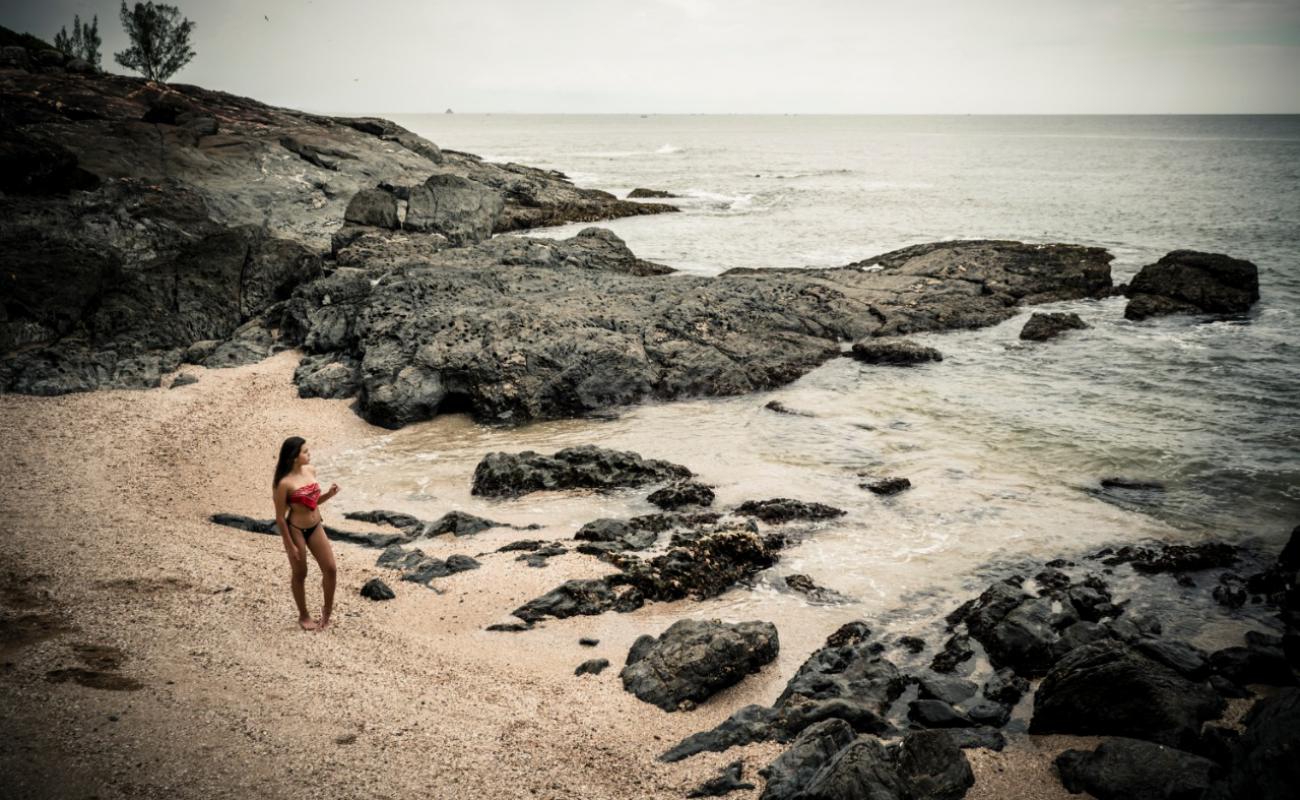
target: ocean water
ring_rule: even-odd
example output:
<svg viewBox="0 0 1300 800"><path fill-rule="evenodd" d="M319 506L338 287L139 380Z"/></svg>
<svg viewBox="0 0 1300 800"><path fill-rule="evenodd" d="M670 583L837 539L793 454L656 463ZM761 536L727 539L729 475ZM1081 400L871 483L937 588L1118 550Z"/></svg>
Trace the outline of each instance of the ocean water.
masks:
<svg viewBox="0 0 1300 800"><path fill-rule="evenodd" d="M827 502L850 511L843 519L819 526L753 589L738 589L687 613L794 621L820 634L852 616L890 617L915 626L950 608L998 569L1145 539L1184 541L1224 538L1278 548L1300 518L1300 117L953 117L539 116L438 114L394 118L445 148L562 171L579 185L624 194L638 186L672 191L684 213L605 222L640 256L690 273L714 274L733 267L830 267L919 242L971 237L1098 245L1111 251L1117 283L1174 248L1222 252L1259 265L1262 300L1249 314L1225 320L1181 315L1134 324L1123 319L1123 298L1038 307L1078 313L1091 327L1048 343L1022 343L1016 338L1031 309L992 329L916 337L946 354L943 363L908 369L872 368L841 358L789 386L763 395L638 406L609 421L559 421L508 429L479 426L463 417L447 417L328 451L326 464L348 487L347 508L395 508L429 519L455 507L504 521L543 523L546 535L567 539L586 520L653 511L642 493L532 495L517 501L487 502L469 495L469 478L478 459L491 450L552 450L590 441L684 463L717 487L720 505L778 495ZM815 606L781 589L780 577L800 571L854 599L845 606ZM893 498L880 499L858 488L862 474L907 476L915 487ZM1099 492L1098 480L1109 475L1162 481L1164 493ZM784 416L761 408L771 398L816 416ZM563 238L586 226L568 226L528 234Z"/></svg>

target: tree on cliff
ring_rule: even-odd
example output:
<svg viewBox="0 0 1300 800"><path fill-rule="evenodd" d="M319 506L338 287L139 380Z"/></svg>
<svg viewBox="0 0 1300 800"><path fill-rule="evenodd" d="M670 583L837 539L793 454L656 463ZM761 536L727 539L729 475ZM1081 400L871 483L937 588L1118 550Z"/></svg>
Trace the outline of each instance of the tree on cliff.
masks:
<svg viewBox="0 0 1300 800"><path fill-rule="evenodd" d="M65 25L54 38L54 47L70 58L82 58L98 69L101 63L100 47L102 43L98 30L98 22L96 14L90 24L83 26L78 15L74 15L73 33L69 36Z"/></svg>
<svg viewBox="0 0 1300 800"><path fill-rule="evenodd" d="M120 14L121 20L132 44L128 49L115 53L115 59L121 66L138 71L150 80L165 81L190 61L195 54L189 45L189 37L196 23L181 16L178 7L150 2L138 2L130 10L122 0Z"/></svg>

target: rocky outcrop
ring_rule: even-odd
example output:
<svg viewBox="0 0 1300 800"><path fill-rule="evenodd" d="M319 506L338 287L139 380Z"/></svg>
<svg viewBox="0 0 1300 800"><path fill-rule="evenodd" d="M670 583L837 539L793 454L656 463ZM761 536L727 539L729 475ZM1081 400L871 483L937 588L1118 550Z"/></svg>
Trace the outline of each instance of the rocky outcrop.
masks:
<svg viewBox="0 0 1300 800"><path fill-rule="evenodd" d="M909 479L901 477L884 477L875 479L859 484L860 487L880 496L890 496L911 488L911 483Z"/></svg>
<svg viewBox="0 0 1300 800"><path fill-rule="evenodd" d="M1125 318L1139 320L1158 315L1189 312L1220 314L1245 313L1259 298L1258 269L1253 263L1224 255L1185 250L1169 252L1157 262L1143 267L1130 283L1128 289L1130 301L1125 310Z"/></svg>
<svg viewBox="0 0 1300 800"><path fill-rule="evenodd" d="M673 199L679 196L667 191L638 187L630 191L627 195L628 199Z"/></svg>
<svg viewBox="0 0 1300 800"><path fill-rule="evenodd" d="M505 205L495 219L498 230L675 210L662 204L639 204L576 188L562 176L444 154L432 143L388 121L320 117L197 87L75 69L65 58L50 64L11 47L0 83L0 246L7 258L0 280L0 390L37 394L158 386L160 376L176 368L180 352L198 340L228 340L241 325L256 321L267 341L246 341L208 366L243 364L300 342L292 336L273 341L270 332L280 327L280 304L296 287L318 276L332 236L345 220L382 230L397 227L396 200L377 185L400 191L423 186L433 173L483 185Z"/></svg>
<svg viewBox="0 0 1300 800"><path fill-rule="evenodd" d="M754 784L742 781L744 762L739 760L730 763L720 771L720 774L706 781L702 784L688 792L687 797L689 798L722 796L733 791L755 789Z"/></svg>
<svg viewBox="0 0 1300 800"><path fill-rule="evenodd" d="M1056 337L1067 331L1085 329L1089 327L1077 314L1069 313L1036 313L1031 316L1022 329L1019 335L1020 340L1033 341L1045 341Z"/></svg>
<svg viewBox="0 0 1300 800"><path fill-rule="evenodd" d="M830 720L808 730L794 745L763 771L769 778L760 800L838 800L842 798L868 798L882 800L960 800L974 783L974 776L966 757L945 732L928 731L909 734L898 745L886 746L870 735L853 738L851 731L835 725L840 720ZM841 746L836 747L846 737L851 737Z"/></svg>
<svg viewBox="0 0 1300 800"><path fill-rule="evenodd" d="M388 525L400 529L409 539L428 538L449 533L457 537L471 535L496 527L504 527L520 529L535 529L537 525L521 527L493 521L460 511L451 511L434 521L425 521L404 513L380 510L373 511L351 511L344 514L345 518L379 524Z"/></svg>
<svg viewBox="0 0 1300 800"><path fill-rule="evenodd" d="M626 665L620 674L625 689L644 701L668 711L693 708L720 690L738 682L775 658L779 648L777 629L769 622L724 623L716 620L682 619L676 622L657 638L642 636L632 647Z"/></svg>
<svg viewBox="0 0 1300 800"><path fill-rule="evenodd" d="M529 450L519 453L494 452L484 457L475 469L472 485L472 494L493 497L515 497L532 492L571 489L608 489L640 486L688 478L693 474L685 467L658 459L643 459L638 453L606 449L590 445L563 449L549 457Z"/></svg>
<svg viewBox="0 0 1300 800"><path fill-rule="evenodd" d="M405 548L398 544L393 544L386 548L377 561L377 566L387 567L401 572L401 580L429 585L433 578L443 578L459 572L480 568L480 563L471 557L454 553L445 560L429 556L417 548Z"/></svg>
<svg viewBox="0 0 1300 800"><path fill-rule="evenodd" d="M850 353L854 359L870 364L901 366L908 366L933 361L942 361L943 357L938 350L904 339L893 340L889 339L870 339L853 343Z"/></svg>

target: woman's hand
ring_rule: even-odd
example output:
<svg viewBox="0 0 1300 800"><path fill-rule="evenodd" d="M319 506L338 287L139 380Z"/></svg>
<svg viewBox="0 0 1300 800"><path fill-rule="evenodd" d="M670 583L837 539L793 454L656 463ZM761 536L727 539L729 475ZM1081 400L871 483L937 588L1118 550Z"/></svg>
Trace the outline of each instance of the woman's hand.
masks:
<svg viewBox="0 0 1300 800"><path fill-rule="evenodd" d="M340 491L340 487L336 483L332 483L328 491L326 492L325 499L329 499L337 495Z"/></svg>

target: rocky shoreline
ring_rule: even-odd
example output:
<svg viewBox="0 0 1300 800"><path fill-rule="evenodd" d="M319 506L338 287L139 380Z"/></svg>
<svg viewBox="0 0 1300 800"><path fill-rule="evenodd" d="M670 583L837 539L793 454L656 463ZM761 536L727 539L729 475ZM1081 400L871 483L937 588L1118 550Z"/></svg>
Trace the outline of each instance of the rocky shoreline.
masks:
<svg viewBox="0 0 1300 800"><path fill-rule="evenodd" d="M1255 265L1223 255L1176 250L1143 270L1127 288L1112 285L1109 253L1097 247L979 240L922 244L830 270L732 270L712 279L687 276L638 257L612 232L592 227L567 240L494 236L533 228L677 210L576 187L563 175L446 150L386 120L313 116L203 89L88 73L7 46L0 61L0 243L11 258L0 280L0 390L29 396L159 386L184 363L223 368L252 364L285 350L302 351L293 381L302 398L350 399L365 421L392 429L452 412L505 424L591 415L643 401L744 394L787 384L834 357L854 357L872 369L942 364L942 353L908 341L908 334L996 325L1030 304L1126 294L1130 320L1168 313L1240 314L1260 297ZM1064 749L1054 763L1063 786L1101 798L1281 798L1300 780L1292 758L1300 725L1300 527L1279 556L1231 544L1134 544L1049 560L995 581L947 615L945 632L882 636L872 619L848 622L807 658L772 703L743 705L716 724L655 748L664 764L772 741L785 747L760 773L763 799L964 797L975 781L966 750L1005 748L1008 736L1060 734L1107 737L1091 749ZM550 559L573 552L590 559L599 576L571 578L508 612L518 621L486 625L488 635L518 641L554 621L715 597L746 584L845 512L812 500L772 497L715 508L714 492L686 466L585 445L554 453L487 453L471 478L474 494L507 502L533 492L641 490L662 513L590 520L567 542L519 537L489 552L430 555L420 544L441 537L461 544L490 529L528 529L453 510L434 521L382 510L348 514L384 533L327 528L330 538L381 551L373 565L396 584L373 576L358 592L370 602L398 600L410 583L441 592L444 580L469 580L489 560L520 561L544 574ZM780 652L780 630L770 621L681 620L658 635L636 638L618 675L627 693L666 712L692 712L764 670ZM1206 653L1180 633L1213 612L1269 608L1269 631L1251 630L1237 643ZM1020 338L1039 343L1084 326L1077 316L1035 314ZM735 761L691 796L754 790ZM848 602L807 575L791 575L785 586L815 602ZM272 521L216 512L211 523L275 535ZM908 489L907 478L873 476L862 488L884 497ZM1180 593L1162 615L1135 610L1147 597ZM574 677L601 674L608 658L577 664ZM1252 705L1239 726L1224 717L1231 703ZM79 680L68 670L48 680Z"/></svg>

